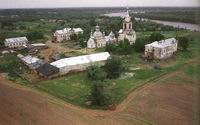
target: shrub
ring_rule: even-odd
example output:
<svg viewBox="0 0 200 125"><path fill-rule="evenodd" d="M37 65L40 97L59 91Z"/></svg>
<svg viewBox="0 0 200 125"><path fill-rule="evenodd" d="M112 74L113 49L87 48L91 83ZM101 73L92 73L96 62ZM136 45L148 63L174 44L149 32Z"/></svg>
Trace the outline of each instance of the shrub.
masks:
<svg viewBox="0 0 200 125"><path fill-rule="evenodd" d="M117 48L117 46L115 44L111 43L110 44L106 44L105 51L112 53L115 53Z"/></svg>
<svg viewBox="0 0 200 125"><path fill-rule="evenodd" d="M149 38L150 43L151 42L158 41L165 39L165 38L162 34L158 33L152 33Z"/></svg>
<svg viewBox="0 0 200 125"><path fill-rule="evenodd" d="M22 25L18 28L21 30L25 30L26 28L26 26Z"/></svg>
<svg viewBox="0 0 200 125"><path fill-rule="evenodd" d="M93 82L91 89L91 100L93 105L103 106L107 106L109 103L109 99L105 91L104 87L104 83L102 82Z"/></svg>
<svg viewBox="0 0 200 125"><path fill-rule="evenodd" d="M105 50L106 51L110 52L111 53L122 55L127 55L132 53L133 49L128 40L126 39L123 41L121 41L117 44L112 44L114 43L108 44L106 45Z"/></svg>
<svg viewBox="0 0 200 125"><path fill-rule="evenodd" d="M27 38L30 40L34 40L43 39L44 38L44 34L42 32L38 31L32 31L27 34Z"/></svg>
<svg viewBox="0 0 200 125"><path fill-rule="evenodd" d="M119 58L112 56L114 57L112 57L106 61L106 62L104 67L107 74L107 77L111 79L114 78L118 78L122 72L123 70L123 68L121 60Z"/></svg>
<svg viewBox="0 0 200 125"><path fill-rule="evenodd" d="M137 52L144 52L145 46L145 45L149 43L148 38L146 37L141 37L143 38L138 38L133 46L134 46L134 50Z"/></svg>
<svg viewBox="0 0 200 125"><path fill-rule="evenodd" d="M189 46L189 39L185 37L177 37L178 42L178 46L184 50L187 50Z"/></svg>
<svg viewBox="0 0 200 125"><path fill-rule="evenodd" d="M106 78L106 73L103 71L104 70L99 67L94 65L87 68L87 75L90 80L96 81L100 80L98 81L104 81Z"/></svg>

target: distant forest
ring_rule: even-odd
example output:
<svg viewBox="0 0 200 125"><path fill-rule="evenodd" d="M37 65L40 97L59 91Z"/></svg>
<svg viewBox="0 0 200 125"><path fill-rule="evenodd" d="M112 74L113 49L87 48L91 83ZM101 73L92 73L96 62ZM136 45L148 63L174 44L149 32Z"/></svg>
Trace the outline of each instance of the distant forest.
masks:
<svg viewBox="0 0 200 125"><path fill-rule="evenodd" d="M89 18L98 16L106 13L117 12L122 12L126 10L126 8L63 8L55 9L57 8L54 8L50 9L12 9L0 10L0 22L4 21L8 22L23 21L33 21L41 19L65 19L65 20L73 18L79 19L84 18ZM164 8L150 7L152 8L147 7L149 8L130 8L130 11L133 12L133 16L137 17L155 19L160 20L173 21L177 21L189 23L194 23L199 24L200 22L200 8Z"/></svg>
<svg viewBox="0 0 200 125"><path fill-rule="evenodd" d="M152 12L140 13L134 14L135 17L144 18L159 20L169 21L173 21L189 23L196 24L200 24L200 13L199 9L195 9L193 10L183 10L167 11L158 11Z"/></svg>

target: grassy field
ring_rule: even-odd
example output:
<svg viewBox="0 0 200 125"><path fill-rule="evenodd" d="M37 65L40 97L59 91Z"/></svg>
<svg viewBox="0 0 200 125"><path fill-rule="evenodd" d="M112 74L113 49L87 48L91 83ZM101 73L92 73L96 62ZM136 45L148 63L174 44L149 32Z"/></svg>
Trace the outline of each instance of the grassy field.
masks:
<svg viewBox="0 0 200 125"><path fill-rule="evenodd" d="M185 31L183 31L178 34L183 35L189 35L192 37L194 37L193 41L190 41L190 45L189 50L185 52L181 51L178 52L176 56L171 59L167 60L161 61L146 62L140 58L139 57L140 53L134 53L133 55L125 56L121 56L122 61L123 59L123 63L126 67L133 68L140 68L140 70L134 71L129 71L134 74L134 76L123 79L121 79L107 80L107 83L106 88L108 91L113 103L116 104L120 103L128 94L138 87L144 84L149 81L157 78L164 74L175 71L184 65L188 60L197 57L196 53L198 50L198 41L199 43L198 33L193 33ZM81 73L77 74L74 74L65 76L52 80L45 81L38 83L35 87L52 95L62 99L73 104L78 105L84 107L89 107L86 104L90 91L91 83L86 77L86 73ZM159 64L163 67L162 68L161 70L157 70L153 69L153 64ZM167 37L172 37L175 32L164 32L163 34ZM191 74L194 72L192 68L187 72ZM151 34L149 33L139 33L142 34Z"/></svg>

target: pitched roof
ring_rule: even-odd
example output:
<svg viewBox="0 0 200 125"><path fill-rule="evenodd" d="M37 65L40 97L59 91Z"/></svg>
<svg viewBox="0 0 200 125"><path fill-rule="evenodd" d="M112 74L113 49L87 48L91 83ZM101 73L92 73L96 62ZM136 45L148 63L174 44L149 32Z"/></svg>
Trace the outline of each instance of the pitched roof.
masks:
<svg viewBox="0 0 200 125"><path fill-rule="evenodd" d="M17 55L20 59L21 60L31 69L36 69L40 66L44 64L43 60L39 59L35 57L33 57L30 55L24 56L20 54Z"/></svg>
<svg viewBox="0 0 200 125"><path fill-rule="evenodd" d="M169 39L158 41L156 41L150 44L144 45L146 46L150 46L160 48L162 48L170 46L175 43L177 42L175 38L169 38Z"/></svg>
<svg viewBox="0 0 200 125"><path fill-rule="evenodd" d="M46 77L59 73L59 68L56 67L47 63L46 63L42 65L38 68L35 70L44 76Z"/></svg>
<svg viewBox="0 0 200 125"><path fill-rule="evenodd" d="M55 66L59 68L66 67L66 66L70 66L77 65L90 63L103 61L107 60L110 56L111 55L107 52L102 52L104 53L99 53L88 55L86 55L74 57L61 59L57 61L51 63L51 65Z"/></svg>
<svg viewBox="0 0 200 125"><path fill-rule="evenodd" d="M17 37L15 38L9 38L5 39L5 42L9 42L9 43L13 42L14 43L15 42L24 41L28 42L28 39L25 37Z"/></svg>
<svg viewBox="0 0 200 125"><path fill-rule="evenodd" d="M70 31L74 31L76 33L82 32L84 31L80 28L65 28L61 30L56 30L56 32L54 33L61 34L66 34L70 32Z"/></svg>

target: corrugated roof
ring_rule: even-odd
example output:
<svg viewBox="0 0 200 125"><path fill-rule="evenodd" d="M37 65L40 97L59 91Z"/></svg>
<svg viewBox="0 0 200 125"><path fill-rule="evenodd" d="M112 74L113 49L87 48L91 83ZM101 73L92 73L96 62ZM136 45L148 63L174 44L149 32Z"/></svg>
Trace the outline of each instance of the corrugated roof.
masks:
<svg viewBox="0 0 200 125"><path fill-rule="evenodd" d="M110 56L111 55L107 52L102 52L104 53L99 53L88 55L81 56L68 58L65 58L51 63L51 65L55 66L59 68L65 67L68 66L78 65L83 64L96 62L103 61L107 60Z"/></svg>
<svg viewBox="0 0 200 125"><path fill-rule="evenodd" d="M41 46L48 46L46 44L42 43L33 43L35 44L30 44L36 47Z"/></svg>
<svg viewBox="0 0 200 125"><path fill-rule="evenodd" d="M20 54L19 53L18 57L27 64L32 64L37 62L41 60L35 57L33 57L30 55L24 56Z"/></svg>
<svg viewBox="0 0 200 125"><path fill-rule="evenodd" d="M15 42L24 41L28 42L28 39L25 37L17 37L15 38L9 38L5 39L5 42L10 42L8 43Z"/></svg>
<svg viewBox="0 0 200 125"><path fill-rule="evenodd" d="M170 46L175 43L176 43L176 39L174 38L169 38L169 39L158 41L156 41L150 44L144 45L146 46L150 46L160 48L164 48L165 47Z"/></svg>
<svg viewBox="0 0 200 125"><path fill-rule="evenodd" d="M45 65L42 65L38 68L35 70L44 76L47 77L58 73L59 72L59 68L58 68L47 63L43 64Z"/></svg>

